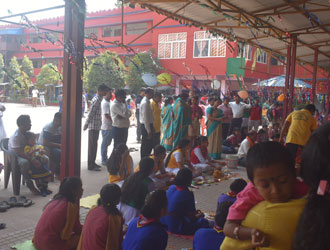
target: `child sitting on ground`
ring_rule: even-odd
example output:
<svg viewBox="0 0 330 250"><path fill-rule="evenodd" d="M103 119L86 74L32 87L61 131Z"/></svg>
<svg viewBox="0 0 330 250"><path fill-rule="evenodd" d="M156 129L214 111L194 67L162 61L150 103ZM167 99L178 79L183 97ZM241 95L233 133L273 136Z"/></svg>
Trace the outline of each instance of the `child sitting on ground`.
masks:
<svg viewBox="0 0 330 250"><path fill-rule="evenodd" d="M215 224L213 228L202 228L197 231L196 232L194 236L193 243L193 249L196 250L219 250L220 247L225 237L224 232L223 234L223 229L229 209L229 207L234 203L230 201L225 201L220 204L220 205L215 217Z"/></svg>
<svg viewBox="0 0 330 250"><path fill-rule="evenodd" d="M92 207L88 213L85 221L77 250L91 249L95 250L100 249L111 250L109 249L117 250L121 250L121 245L123 238L123 234L122 230L123 220L122 216L120 212L116 207L120 200L121 190L119 186L115 184L111 183L112 184L105 184L102 188L100 192L100 197L98 200L98 205Z"/></svg>
<svg viewBox="0 0 330 250"><path fill-rule="evenodd" d="M40 191L41 195L45 197L47 195L52 193L52 191L48 190L48 183L50 180L52 175L50 170L48 166L49 159L43 147L44 146L38 145L36 143L36 136L35 134L31 132L27 132L26 135L27 140L27 144L24 149L24 153L30 157L31 161L31 172L32 170L31 176L35 181L37 186Z"/></svg>
<svg viewBox="0 0 330 250"><path fill-rule="evenodd" d="M180 169L175 178L174 183L167 191L168 205L168 214L160 220L168 226L168 231L177 234L188 235L192 235L200 228L209 228L209 221L204 218L204 214L200 210L196 210L195 205L195 200L193 192L189 191L188 187L191 186L192 180L193 175L191 170L187 168Z"/></svg>
<svg viewBox="0 0 330 250"><path fill-rule="evenodd" d="M196 137L196 144L191 152L190 158L191 162L195 169L205 172L216 169L222 170L221 169L220 165L222 164L220 161L211 159L208 153L208 144L209 144L207 136L198 136L200 137Z"/></svg>
<svg viewBox="0 0 330 250"><path fill-rule="evenodd" d="M279 134L274 134L271 138L272 141L279 142L280 138L280 134L278 133Z"/></svg>
<svg viewBox="0 0 330 250"><path fill-rule="evenodd" d="M178 144L177 148L171 151L169 155L167 157L165 163L166 171L176 174L177 174L179 170L185 167L187 167L196 175L198 175L197 172L190 162L189 155L191 146L190 144L190 140L188 139L181 139Z"/></svg>
<svg viewBox="0 0 330 250"><path fill-rule="evenodd" d="M257 141L258 143L263 142L269 141L268 134L263 128L261 130L260 128L257 134Z"/></svg>
<svg viewBox="0 0 330 250"><path fill-rule="evenodd" d="M238 193L239 193L246 187L247 183L244 179L237 179L233 181L230 186L230 192L225 193L221 194L218 198L216 211L218 212L221 203L229 201L234 203L236 201L236 197Z"/></svg>
<svg viewBox="0 0 330 250"><path fill-rule="evenodd" d="M156 190L147 196L145 204L141 211L140 216L132 221L128 228L122 247L123 250L165 250L167 245L168 235L166 229L163 224L160 223L160 218L166 215L167 211L167 207L168 203L166 195L166 191L162 190Z"/></svg>
<svg viewBox="0 0 330 250"><path fill-rule="evenodd" d="M271 246L266 249L291 249L292 240L296 225L305 203L304 199L289 201L292 199L301 197L305 195L307 190L295 176L295 165L290 153L282 144L275 142L263 142L257 144L250 149L246 159L247 175L251 182L247 185L243 191L238 194L237 199L230 209L224 229L225 235L241 241L244 246L238 245L239 243L226 238L220 250L237 249L248 249L256 247L262 247ZM254 213L248 213L253 206ZM285 223L285 230L282 228Z"/></svg>
<svg viewBox="0 0 330 250"><path fill-rule="evenodd" d="M273 123L272 127L270 128L268 132L269 136L269 138L273 138L271 137L274 136L276 134L280 134L281 130L280 132L280 127L279 123Z"/></svg>
<svg viewBox="0 0 330 250"><path fill-rule="evenodd" d="M155 185L150 176L154 171L154 160L147 157L143 157L139 163L140 170L129 177L124 183L122 187L122 192L121 201L119 205L119 208L122 214L125 221L124 224L128 225L133 219L139 216L141 208L143 207L147 194L155 190Z"/></svg>
<svg viewBox="0 0 330 250"><path fill-rule="evenodd" d="M115 183L121 187L126 179L128 179L129 176L133 174L133 160L129 153L129 151L126 145L122 143L117 146L113 151L106 164L109 174L109 183Z"/></svg>
<svg viewBox="0 0 330 250"><path fill-rule="evenodd" d="M227 154L236 154L237 152L236 148L238 148L241 142L241 136L240 129L236 127L233 129L233 133L229 136L223 141L222 153Z"/></svg>
<svg viewBox="0 0 330 250"><path fill-rule="evenodd" d="M154 172L150 177L153 181L157 189L160 189L165 187L175 175L173 173L167 172L166 172L164 164L164 160L166 156L166 151L165 147L161 145L157 145L154 149L154 154L149 157L154 160L154 164L155 164L154 168ZM134 170L134 172L138 172L140 170L140 166L138 165Z"/></svg>

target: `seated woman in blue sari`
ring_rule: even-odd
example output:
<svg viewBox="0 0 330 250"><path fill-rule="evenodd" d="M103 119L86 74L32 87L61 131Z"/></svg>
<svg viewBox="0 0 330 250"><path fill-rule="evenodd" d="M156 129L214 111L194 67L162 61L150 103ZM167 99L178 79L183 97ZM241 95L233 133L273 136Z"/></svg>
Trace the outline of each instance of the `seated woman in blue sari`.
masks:
<svg viewBox="0 0 330 250"><path fill-rule="evenodd" d="M209 221L204 218L204 214L200 210L196 210L195 205L195 201L193 192L189 191L188 187L192 184L192 171L187 168L182 168L178 172L173 185L169 188L167 192L168 204L168 215L162 218L161 222L168 226L168 231L177 234L188 235L192 235L200 228L209 228Z"/></svg>

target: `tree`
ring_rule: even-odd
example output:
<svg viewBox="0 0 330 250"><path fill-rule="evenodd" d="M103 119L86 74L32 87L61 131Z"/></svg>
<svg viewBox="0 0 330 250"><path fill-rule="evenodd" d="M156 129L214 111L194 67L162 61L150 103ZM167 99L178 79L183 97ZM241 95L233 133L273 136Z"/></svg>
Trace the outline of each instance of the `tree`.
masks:
<svg viewBox="0 0 330 250"><path fill-rule="evenodd" d="M4 61L3 56L0 52L0 82L3 82L5 74L4 67Z"/></svg>
<svg viewBox="0 0 330 250"><path fill-rule="evenodd" d="M60 79L60 74L58 70L57 66L54 65L50 63L42 66L40 73L37 76L36 82L36 86L40 89L44 88L45 84L50 84L57 85L57 84Z"/></svg>
<svg viewBox="0 0 330 250"><path fill-rule="evenodd" d="M28 77L32 77L34 74L34 69L32 61L27 57L27 56L26 54L23 58L21 66L21 69L26 73Z"/></svg>
<svg viewBox="0 0 330 250"><path fill-rule="evenodd" d="M89 92L95 93L99 85L103 83L112 88L124 88L124 81L125 75L124 70L124 66L117 54L107 51L104 53L99 55L97 58L93 59L85 76L87 80L86 87Z"/></svg>
<svg viewBox="0 0 330 250"><path fill-rule="evenodd" d="M137 93L141 87L147 87L147 86L144 82L141 76L143 73L151 73L157 75L162 69L160 62L158 59L153 57L153 52L154 51L150 50L148 52L144 52L136 54L131 60L129 67L127 76L126 80L130 88L130 89L133 93Z"/></svg>
<svg viewBox="0 0 330 250"><path fill-rule="evenodd" d="M11 58L9 65L8 71L9 75L8 74L10 86L15 89L19 90L23 89L22 81L21 83L19 80L19 78L21 75L20 65L19 64L16 57L15 56Z"/></svg>

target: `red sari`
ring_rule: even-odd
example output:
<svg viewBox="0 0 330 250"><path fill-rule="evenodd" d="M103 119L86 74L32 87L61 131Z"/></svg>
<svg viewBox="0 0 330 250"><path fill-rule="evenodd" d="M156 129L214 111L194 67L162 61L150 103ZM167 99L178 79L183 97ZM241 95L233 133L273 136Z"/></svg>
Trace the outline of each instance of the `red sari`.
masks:
<svg viewBox="0 0 330 250"><path fill-rule="evenodd" d="M39 220L35 230L34 235L33 242L36 249L41 250L69 250L76 246L72 245L75 241L77 244L82 230L82 226L79 219L79 206L69 202L64 198L63 199L55 200L49 203L44 210Z"/></svg>

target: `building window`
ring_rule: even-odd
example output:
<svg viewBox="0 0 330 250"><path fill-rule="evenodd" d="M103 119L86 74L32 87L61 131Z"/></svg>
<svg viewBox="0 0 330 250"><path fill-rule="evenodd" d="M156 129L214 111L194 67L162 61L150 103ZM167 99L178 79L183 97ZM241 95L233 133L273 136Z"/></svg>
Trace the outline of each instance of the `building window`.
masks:
<svg viewBox="0 0 330 250"><path fill-rule="evenodd" d="M58 66L58 59L52 58L46 58L45 60L45 64L52 64L56 66L57 68Z"/></svg>
<svg viewBox="0 0 330 250"><path fill-rule="evenodd" d="M248 44L239 43L238 46L238 52L237 57L241 58L242 56L247 60L251 60L252 58L252 50L253 46Z"/></svg>
<svg viewBox="0 0 330 250"><path fill-rule="evenodd" d="M147 22L142 22L144 23L138 23L126 24L126 35L142 34L143 33L146 31L147 31Z"/></svg>
<svg viewBox="0 0 330 250"><path fill-rule="evenodd" d="M121 27L122 29L121 25L113 25L115 26L111 26L105 27L103 28L103 32L102 36L105 37L110 37L121 36L122 32Z"/></svg>
<svg viewBox="0 0 330 250"><path fill-rule="evenodd" d="M94 36L98 37L98 28L96 27L92 27L94 28L85 28L84 32L85 36L90 36L94 37Z"/></svg>
<svg viewBox="0 0 330 250"><path fill-rule="evenodd" d="M40 59L32 59L33 67L36 68L41 68L42 66L42 60Z"/></svg>
<svg viewBox="0 0 330 250"><path fill-rule="evenodd" d="M19 35L17 39L18 43L22 44L26 44L27 42L27 36L25 35L21 35L20 37Z"/></svg>
<svg viewBox="0 0 330 250"><path fill-rule="evenodd" d="M203 31L198 31L194 33L194 56L195 58L206 57L225 57L226 55L226 43L224 39L215 37L211 34L209 32Z"/></svg>
<svg viewBox="0 0 330 250"><path fill-rule="evenodd" d="M260 49L257 49L256 54L257 52L257 62L260 63L266 64L267 62L267 53L264 51Z"/></svg>
<svg viewBox="0 0 330 250"><path fill-rule="evenodd" d="M286 61L286 57L276 54L275 53L273 58L272 55L270 59L270 64L273 66L283 66Z"/></svg>
<svg viewBox="0 0 330 250"><path fill-rule="evenodd" d="M60 41L60 33L56 32L49 32L45 34L45 42L51 43L51 41L55 42L56 43L59 39Z"/></svg>
<svg viewBox="0 0 330 250"><path fill-rule="evenodd" d="M160 34L158 40L158 58L163 59L168 59L185 58L186 56L186 47L187 33L185 32L183 33L182 33Z"/></svg>
<svg viewBox="0 0 330 250"><path fill-rule="evenodd" d="M38 35L29 35L29 42L30 44L41 43L42 42L42 38Z"/></svg>

